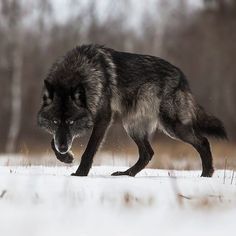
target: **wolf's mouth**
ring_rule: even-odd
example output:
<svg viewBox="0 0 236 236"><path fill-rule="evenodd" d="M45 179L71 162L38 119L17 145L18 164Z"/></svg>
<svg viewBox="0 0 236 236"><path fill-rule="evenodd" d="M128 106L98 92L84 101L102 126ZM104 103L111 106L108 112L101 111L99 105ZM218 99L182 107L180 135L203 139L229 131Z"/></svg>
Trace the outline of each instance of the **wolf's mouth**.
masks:
<svg viewBox="0 0 236 236"><path fill-rule="evenodd" d="M64 151L59 151L59 150L57 151L61 154L65 154L70 150Z"/></svg>
<svg viewBox="0 0 236 236"><path fill-rule="evenodd" d="M59 146L59 148L56 144L55 146L56 150L61 154L66 154L70 149L70 148L62 146Z"/></svg>

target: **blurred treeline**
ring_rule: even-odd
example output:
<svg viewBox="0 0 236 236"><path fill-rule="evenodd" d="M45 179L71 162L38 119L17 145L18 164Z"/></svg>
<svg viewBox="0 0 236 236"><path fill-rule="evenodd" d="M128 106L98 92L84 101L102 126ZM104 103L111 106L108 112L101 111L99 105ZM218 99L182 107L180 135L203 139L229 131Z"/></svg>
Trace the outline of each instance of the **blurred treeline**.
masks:
<svg viewBox="0 0 236 236"><path fill-rule="evenodd" d="M63 20L57 21L55 15L60 18L60 12L55 13L54 5L61 1L44 0L38 1L1 0L0 5L0 152L12 152L19 151L25 148L39 151L43 147L49 146L49 136L36 127L36 115L40 105L40 93L43 81L52 62L57 58L76 45L91 43L103 44L114 49L154 55L165 58L182 69L188 77L192 90L199 102L209 111L223 120L231 140L236 140L236 65L236 0L204 0L201 7L193 8L187 0L173 1L169 0L146 1L142 3L145 8L142 12L135 12L134 4L141 4L142 0L136 1L129 0L117 1L107 1L106 8L102 10L102 18L97 14L99 5L102 1L89 0L85 3L78 0L68 1L73 13ZM126 141L123 131L117 123L109 133L107 143L113 146L117 146L117 139L121 143ZM140 19L135 23L130 23L132 13L132 19ZM148 10L147 4L152 4L152 8Z"/></svg>

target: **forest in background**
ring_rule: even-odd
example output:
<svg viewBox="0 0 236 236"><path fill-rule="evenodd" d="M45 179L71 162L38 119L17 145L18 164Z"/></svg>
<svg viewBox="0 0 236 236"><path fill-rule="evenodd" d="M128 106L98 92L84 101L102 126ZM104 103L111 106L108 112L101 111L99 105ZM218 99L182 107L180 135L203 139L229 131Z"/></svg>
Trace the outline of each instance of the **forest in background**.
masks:
<svg viewBox="0 0 236 236"><path fill-rule="evenodd" d="M40 105L40 94L43 82L48 70L55 59L77 45L92 43L102 44L115 49L145 54L150 54L164 58L182 69L188 78L192 90L198 102L204 106L206 110L222 119L228 132L231 141L236 142L236 78L236 68L235 64L236 58L236 0L204 0L202 6L193 10L186 0L179 0L173 5L173 1L154 1L155 10L149 11L144 11L138 16L140 20L138 28L129 24L130 16L134 2L130 0L116 1L109 1L108 7L104 12L105 16L102 21L97 14L98 1L91 0L86 4L82 4L81 1L71 0L70 5L71 9L78 7L78 13L70 16L63 22L59 22L55 19L55 15L52 0L33 1L4 0L0 1L0 152L17 152L27 149L38 151L49 146L50 137L38 128L36 122L36 115ZM108 134L106 145L114 149L127 143L128 138L118 122L116 122Z"/></svg>

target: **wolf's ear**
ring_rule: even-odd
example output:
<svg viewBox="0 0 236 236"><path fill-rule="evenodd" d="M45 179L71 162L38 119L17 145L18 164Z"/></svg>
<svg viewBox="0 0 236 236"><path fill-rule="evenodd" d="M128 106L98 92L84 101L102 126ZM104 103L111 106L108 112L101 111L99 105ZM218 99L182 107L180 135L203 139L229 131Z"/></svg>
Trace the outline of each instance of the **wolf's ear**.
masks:
<svg viewBox="0 0 236 236"><path fill-rule="evenodd" d="M46 105L50 105L52 103L53 99L53 94L54 92L52 84L49 81L45 80L44 81L43 97L43 104Z"/></svg>
<svg viewBox="0 0 236 236"><path fill-rule="evenodd" d="M77 88L72 89L71 93L71 97L74 102L77 106L84 107L86 107L86 92L84 86L81 84L79 84L79 85L75 87Z"/></svg>

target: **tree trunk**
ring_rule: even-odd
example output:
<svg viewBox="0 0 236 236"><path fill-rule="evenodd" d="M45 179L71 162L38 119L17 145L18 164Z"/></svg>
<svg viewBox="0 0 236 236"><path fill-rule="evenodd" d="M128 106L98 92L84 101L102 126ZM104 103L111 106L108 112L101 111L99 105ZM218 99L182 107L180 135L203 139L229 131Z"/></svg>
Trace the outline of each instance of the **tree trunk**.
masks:
<svg viewBox="0 0 236 236"><path fill-rule="evenodd" d="M11 114L9 131L7 139L6 148L6 152L8 153L12 153L16 151L16 143L18 135L20 130L21 116L22 98L21 91L22 69L22 58L21 47L21 43L19 43L15 48L12 54L12 70L11 91Z"/></svg>

